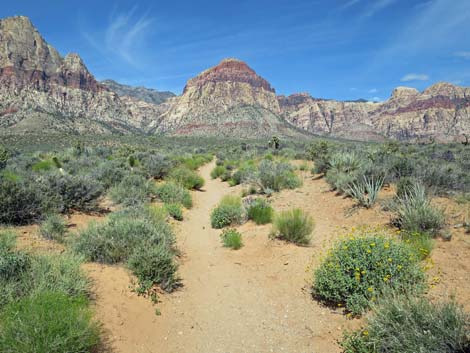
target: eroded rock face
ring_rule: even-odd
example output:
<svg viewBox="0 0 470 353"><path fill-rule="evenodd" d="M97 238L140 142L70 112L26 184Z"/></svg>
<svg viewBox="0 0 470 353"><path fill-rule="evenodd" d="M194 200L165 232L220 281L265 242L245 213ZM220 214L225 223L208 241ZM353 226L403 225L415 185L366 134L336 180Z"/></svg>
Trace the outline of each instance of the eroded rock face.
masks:
<svg viewBox="0 0 470 353"><path fill-rule="evenodd" d="M135 87L127 85L121 84L113 80L106 80L101 82L101 84L108 88L111 91L115 92L121 97L125 97L152 104L158 105L165 102L167 99L177 96L173 93L168 91L159 91L143 87Z"/></svg>
<svg viewBox="0 0 470 353"><path fill-rule="evenodd" d="M416 141L434 139L444 142L457 140L464 134L470 133L470 89L456 86L446 83L437 83L421 93L413 88L400 87L394 90L390 99L382 103L360 102L344 102L315 99L305 94L286 97L278 97L283 117L292 124L310 132L317 134L364 140L380 140L384 138Z"/></svg>
<svg viewBox="0 0 470 353"><path fill-rule="evenodd" d="M176 134L216 135L221 136L244 137L264 137L278 134L294 136L300 134L280 117L280 107L274 90L268 82L259 76L245 63L235 59L225 59L220 64L205 71L196 77L189 80L181 96L171 99L167 102L169 109L159 118L159 125L155 127L155 131Z"/></svg>

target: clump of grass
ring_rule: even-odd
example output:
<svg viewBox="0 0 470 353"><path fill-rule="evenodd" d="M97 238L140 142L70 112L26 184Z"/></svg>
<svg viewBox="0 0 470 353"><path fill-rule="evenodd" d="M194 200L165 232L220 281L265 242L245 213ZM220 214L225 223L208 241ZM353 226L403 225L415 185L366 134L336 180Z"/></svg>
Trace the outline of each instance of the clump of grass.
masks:
<svg viewBox="0 0 470 353"><path fill-rule="evenodd" d="M239 232L234 229L226 229L222 232L221 237L221 239L224 247L227 247L236 250L240 249L243 245L242 240L242 236Z"/></svg>
<svg viewBox="0 0 470 353"><path fill-rule="evenodd" d="M212 211L211 216L211 224L213 228L218 229L228 226L242 223L244 218L244 211L240 197L227 195L221 201L217 207Z"/></svg>
<svg viewBox="0 0 470 353"><path fill-rule="evenodd" d="M414 293L423 290L425 277L419 262L419 258L409 246L404 243L392 240L380 234L357 235L353 234L350 237L339 241L328 254L324 261L315 272L313 289L316 296L322 300L335 305L343 306L354 315L358 315L369 308L370 304L386 290L392 289L404 293Z"/></svg>
<svg viewBox="0 0 470 353"><path fill-rule="evenodd" d="M247 208L248 219L253 220L257 225L267 224L271 222L273 217L274 211L270 204L264 199L258 198L253 201Z"/></svg>
<svg viewBox="0 0 470 353"><path fill-rule="evenodd" d="M169 215L176 220L181 221L183 220L183 212L180 204L176 204L172 203L174 204L165 204L165 208Z"/></svg>
<svg viewBox="0 0 470 353"><path fill-rule="evenodd" d="M306 214L303 210L297 208L290 210L284 211L275 216L271 236L300 245L307 245L310 241L311 234L314 228L314 222L312 218Z"/></svg>
<svg viewBox="0 0 470 353"><path fill-rule="evenodd" d="M462 353L470 351L470 318L455 301L437 304L431 303L424 298L418 298L395 296L381 300L381 304L375 307L374 314L368 321L366 327L360 330L346 335L341 344L345 353L365 353L388 352L413 353L419 352L440 353L444 352L451 353Z"/></svg>
<svg viewBox="0 0 470 353"><path fill-rule="evenodd" d="M370 208L376 203L379 191L380 191L383 185L384 179L382 178L369 178L364 176L362 180L358 182L352 182L347 193L349 195L358 201L359 205L360 205L366 208Z"/></svg>
<svg viewBox="0 0 470 353"><path fill-rule="evenodd" d="M93 320L86 298L82 297L71 297L59 292L44 292L35 296L23 298L6 306L0 314L1 327L0 332L0 351L7 353L79 353L92 351L99 344L99 326Z"/></svg>
<svg viewBox="0 0 470 353"><path fill-rule="evenodd" d="M443 211L433 206L430 199L426 193L424 187L420 184L415 184L412 188L404 192L403 196L397 198L395 209L398 217L393 221L400 229L411 232L423 232L436 236L444 226L445 220Z"/></svg>
<svg viewBox="0 0 470 353"><path fill-rule="evenodd" d="M222 176L226 171L226 170L225 166L221 165L217 165L211 172L211 174L210 174L212 179L216 179Z"/></svg>
<svg viewBox="0 0 470 353"><path fill-rule="evenodd" d="M62 217L55 214L53 214L46 217L46 219L42 223L40 227L40 232L41 236L45 238L50 240L54 240L60 242L64 242L67 231L67 227L66 223Z"/></svg>
<svg viewBox="0 0 470 353"><path fill-rule="evenodd" d="M169 175L169 178L178 184L182 185L185 189L191 189L200 190L204 186L205 182L203 178L194 171L185 167L178 167L171 171Z"/></svg>
<svg viewBox="0 0 470 353"><path fill-rule="evenodd" d="M159 199L165 203L169 204L176 203L181 204L188 209L192 207L192 198L190 193L183 187L179 185L172 182L167 182L160 185L156 188L156 194Z"/></svg>
<svg viewBox="0 0 470 353"><path fill-rule="evenodd" d="M421 232L400 232L401 238L405 243L411 246L415 253L417 257L423 260L429 257L434 247L434 241L429 234Z"/></svg>

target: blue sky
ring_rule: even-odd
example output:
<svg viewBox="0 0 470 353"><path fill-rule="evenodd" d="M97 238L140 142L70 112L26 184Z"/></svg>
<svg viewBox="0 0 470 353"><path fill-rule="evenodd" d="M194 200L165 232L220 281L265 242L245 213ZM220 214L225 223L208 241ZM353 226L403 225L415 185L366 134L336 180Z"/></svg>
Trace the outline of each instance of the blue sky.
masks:
<svg viewBox="0 0 470 353"><path fill-rule="evenodd" d="M279 95L305 91L316 97L340 99L387 99L394 87L405 85L422 89L438 81L447 81L462 85L470 85L470 0L251 0L158 1L142 0L100 1L25 0L5 2L0 9L0 17L19 15L29 16L48 42L54 46L64 55L69 52L79 52L91 72L99 79L111 78L124 83L144 86L181 93L187 80L226 57L236 57L245 61L276 88Z"/></svg>

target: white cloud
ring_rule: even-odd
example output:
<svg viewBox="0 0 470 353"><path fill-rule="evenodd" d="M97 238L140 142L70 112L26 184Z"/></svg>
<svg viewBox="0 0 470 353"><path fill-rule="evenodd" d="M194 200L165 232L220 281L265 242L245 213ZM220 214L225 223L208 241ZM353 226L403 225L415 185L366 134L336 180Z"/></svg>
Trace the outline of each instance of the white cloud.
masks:
<svg viewBox="0 0 470 353"><path fill-rule="evenodd" d="M344 10L358 4L358 3L362 1L363 0L350 0L343 4L340 8L342 10Z"/></svg>
<svg viewBox="0 0 470 353"><path fill-rule="evenodd" d="M390 6L394 4L397 0L375 0L366 10L363 14L363 18L371 17L377 13Z"/></svg>
<svg viewBox="0 0 470 353"><path fill-rule="evenodd" d="M379 92L378 91L378 89L376 88L372 88L374 89L370 89L368 92L372 94Z"/></svg>
<svg viewBox="0 0 470 353"><path fill-rule="evenodd" d="M470 51L461 51L454 53L454 56L465 59L470 59Z"/></svg>
<svg viewBox="0 0 470 353"><path fill-rule="evenodd" d="M428 75L424 74L422 74L410 73L401 78L401 82L420 81L427 81L431 78Z"/></svg>

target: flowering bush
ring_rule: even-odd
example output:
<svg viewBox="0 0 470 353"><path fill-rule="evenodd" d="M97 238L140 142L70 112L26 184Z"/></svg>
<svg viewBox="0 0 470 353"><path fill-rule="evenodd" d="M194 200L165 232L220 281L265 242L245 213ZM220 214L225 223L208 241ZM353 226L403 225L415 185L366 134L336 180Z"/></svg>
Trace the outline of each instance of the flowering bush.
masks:
<svg viewBox="0 0 470 353"><path fill-rule="evenodd" d="M370 302L375 300L378 295L382 294L385 290L390 289L405 293L423 290L425 276L419 263L419 259L415 252L405 243L393 240L377 232L359 236L354 233L347 238L339 241L328 254L323 262L314 274L314 293L322 300L339 306L343 306L354 315L360 314L370 306Z"/></svg>

